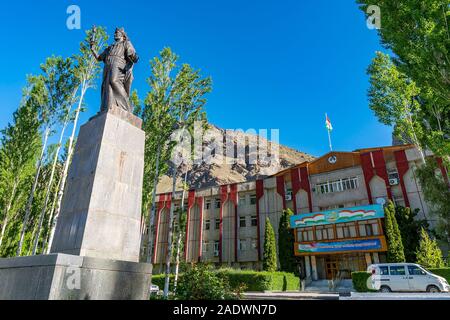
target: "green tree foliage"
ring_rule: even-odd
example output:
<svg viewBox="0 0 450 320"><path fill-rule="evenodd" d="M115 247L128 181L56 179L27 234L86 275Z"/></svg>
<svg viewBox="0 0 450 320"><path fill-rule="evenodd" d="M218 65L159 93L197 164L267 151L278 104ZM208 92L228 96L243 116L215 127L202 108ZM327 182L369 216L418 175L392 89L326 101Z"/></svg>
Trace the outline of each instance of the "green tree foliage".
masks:
<svg viewBox="0 0 450 320"><path fill-rule="evenodd" d="M277 258L276 245L275 234L272 226L270 222L269 218L266 218L265 229L264 249L263 260L263 270L266 271L273 272L277 270Z"/></svg>
<svg viewBox="0 0 450 320"><path fill-rule="evenodd" d="M450 96L450 32L449 25L450 9L448 0L430 0L426 1L418 0L401 1L379 0L357 0L365 13L369 5L376 5L380 8L381 18L381 28L379 32L383 45L395 54L393 60L399 71L407 77L410 81L415 83L420 90L417 100L420 104L423 130L427 132L423 137L423 143L433 151L436 155L448 157L450 153L450 110L449 106Z"/></svg>
<svg viewBox="0 0 450 320"><path fill-rule="evenodd" d="M427 268L439 268L444 267L444 262L442 257L442 253L437 243L436 239L431 239L426 231L422 227L421 232L420 242L416 253L417 259L417 263Z"/></svg>
<svg viewBox="0 0 450 320"><path fill-rule="evenodd" d="M229 300L238 298L240 294L233 292L226 277L222 277L209 266L205 264L196 264L182 274L179 281L175 295L176 299L183 300Z"/></svg>
<svg viewBox="0 0 450 320"><path fill-rule="evenodd" d="M279 255L280 271L291 272L293 273L298 271L295 257L294 252L294 244L295 240L294 236L293 231L290 227L290 218L293 214L292 209L288 209L283 211L283 213L280 218L278 234L278 251Z"/></svg>
<svg viewBox="0 0 450 320"><path fill-rule="evenodd" d="M370 108L374 111L380 122L387 125L394 127L394 135L401 140L405 142L414 144L421 153L423 159L425 158L422 145L423 133L421 107L418 101L415 98L419 95L419 90L415 83L409 79L395 66L389 55L379 52L378 51L367 71L370 76L370 88L368 92Z"/></svg>
<svg viewBox="0 0 450 320"><path fill-rule="evenodd" d="M417 216L419 209L413 210L412 209L398 206L395 209L395 215L400 232L404 249L405 256L406 262L411 262L416 261L416 248L418 247L420 238L420 230L423 228L428 229L428 224L426 220L418 219Z"/></svg>
<svg viewBox="0 0 450 320"><path fill-rule="evenodd" d="M389 201L385 208L385 232L387 239L388 250L387 253L387 258L388 262L394 263L401 262L405 262L405 256L404 251L401 234L399 229L395 215L395 208L393 202Z"/></svg>
<svg viewBox="0 0 450 320"><path fill-rule="evenodd" d="M416 173L421 185L424 196L430 204L429 208L432 215L438 217L437 232L440 238L450 244L450 188L444 180L441 172L438 168L435 159L431 158L427 160L426 164L416 169Z"/></svg>
<svg viewBox="0 0 450 320"><path fill-rule="evenodd" d="M41 147L41 139L39 131L40 123L39 123L37 106L28 97L34 94L32 87L30 92L26 93L25 101L13 115L13 122L9 124L1 131L0 150L0 190L2 190L0 202L0 217L1 229L0 250L6 238L6 242L13 241L8 236L7 230L10 222L15 220L18 215L21 208L25 204L31 183L36 171L35 165L38 158ZM0 251L1 255L6 256L5 251Z"/></svg>

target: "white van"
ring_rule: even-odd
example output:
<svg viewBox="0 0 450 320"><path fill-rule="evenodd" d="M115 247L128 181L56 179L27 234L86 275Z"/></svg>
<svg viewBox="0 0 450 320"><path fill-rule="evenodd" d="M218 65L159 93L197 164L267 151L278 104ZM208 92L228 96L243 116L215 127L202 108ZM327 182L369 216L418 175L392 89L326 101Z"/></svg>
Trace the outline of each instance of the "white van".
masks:
<svg viewBox="0 0 450 320"><path fill-rule="evenodd" d="M382 263L380 264L373 264L368 267L367 271L372 274L368 281L368 287L383 292L401 291L420 292L426 291L429 292L450 292L450 287L445 278L433 274L418 264L408 263Z"/></svg>

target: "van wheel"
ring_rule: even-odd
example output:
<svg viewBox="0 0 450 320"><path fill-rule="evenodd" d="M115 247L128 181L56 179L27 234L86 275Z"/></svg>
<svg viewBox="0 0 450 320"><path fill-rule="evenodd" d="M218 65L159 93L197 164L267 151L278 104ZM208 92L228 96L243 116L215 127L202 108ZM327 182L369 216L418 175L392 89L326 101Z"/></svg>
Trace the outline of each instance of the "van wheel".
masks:
<svg viewBox="0 0 450 320"><path fill-rule="evenodd" d="M434 285L431 285L427 287L427 292L434 293L436 293L440 292L440 291L438 287Z"/></svg>
<svg viewBox="0 0 450 320"><path fill-rule="evenodd" d="M380 292L385 293L389 293L393 291L389 288L391 287L385 286L381 286L380 288Z"/></svg>

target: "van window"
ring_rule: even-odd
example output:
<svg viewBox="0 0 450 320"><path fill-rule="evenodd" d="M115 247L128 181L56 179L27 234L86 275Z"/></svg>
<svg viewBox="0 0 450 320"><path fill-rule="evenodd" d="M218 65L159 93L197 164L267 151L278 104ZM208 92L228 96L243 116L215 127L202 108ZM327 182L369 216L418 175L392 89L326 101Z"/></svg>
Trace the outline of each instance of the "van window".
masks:
<svg viewBox="0 0 450 320"><path fill-rule="evenodd" d="M404 266L391 266L389 267L390 271L390 275L404 275L406 274L405 270L406 271Z"/></svg>
<svg viewBox="0 0 450 320"><path fill-rule="evenodd" d="M381 266L379 267L380 271L380 275L389 275L388 267L386 266Z"/></svg>
<svg viewBox="0 0 450 320"><path fill-rule="evenodd" d="M420 268L416 266L408 266L408 271L410 275L425 275L426 273Z"/></svg>

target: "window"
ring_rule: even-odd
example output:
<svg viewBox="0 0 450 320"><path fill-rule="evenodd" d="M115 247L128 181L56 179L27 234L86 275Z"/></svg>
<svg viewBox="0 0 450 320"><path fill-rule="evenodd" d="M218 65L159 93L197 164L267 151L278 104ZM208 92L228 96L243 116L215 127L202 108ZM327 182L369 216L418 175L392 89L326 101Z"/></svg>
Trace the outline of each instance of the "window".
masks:
<svg viewBox="0 0 450 320"><path fill-rule="evenodd" d="M205 230L210 230L210 220L208 219L209 220L205 220Z"/></svg>
<svg viewBox="0 0 450 320"><path fill-rule="evenodd" d="M357 189L358 187L358 179L357 177L353 177L351 178L346 178L329 182L317 184L315 188L316 192L320 194L325 194L329 193L340 192L348 190Z"/></svg>
<svg viewBox="0 0 450 320"><path fill-rule="evenodd" d="M218 230L220 229L220 219L215 219L215 229Z"/></svg>
<svg viewBox="0 0 450 320"><path fill-rule="evenodd" d="M426 275L426 272L417 266L408 266L408 271L409 275Z"/></svg>
<svg viewBox="0 0 450 320"><path fill-rule="evenodd" d="M251 241L251 245L252 249L257 249L257 239L252 239Z"/></svg>
<svg viewBox="0 0 450 320"><path fill-rule="evenodd" d="M355 223L342 223L336 225L337 237L338 238L352 238L357 236L356 231L356 227Z"/></svg>
<svg viewBox="0 0 450 320"><path fill-rule="evenodd" d="M389 275L389 271L387 266L380 266L380 274L383 275Z"/></svg>
<svg viewBox="0 0 450 320"><path fill-rule="evenodd" d="M211 208L211 200L206 200L205 203L205 209L208 210Z"/></svg>
<svg viewBox="0 0 450 320"><path fill-rule="evenodd" d="M238 240L239 246L239 251L244 251L245 249L245 240Z"/></svg>
<svg viewBox="0 0 450 320"><path fill-rule="evenodd" d="M214 256L217 257L219 256L219 241L215 241L214 244Z"/></svg>
<svg viewBox="0 0 450 320"><path fill-rule="evenodd" d="M379 235L379 231L378 222L377 220L369 220L365 221L360 221L358 222L359 226L359 232L361 237L368 237L372 236Z"/></svg>
<svg viewBox="0 0 450 320"><path fill-rule="evenodd" d="M208 252L208 249L209 243L204 241L202 243L202 252L204 253Z"/></svg>
<svg viewBox="0 0 450 320"><path fill-rule="evenodd" d="M391 266L389 267L390 273L390 275L404 275L406 274L405 267L403 266Z"/></svg>
<svg viewBox="0 0 450 320"><path fill-rule="evenodd" d="M309 242L314 240L313 233L313 228L302 228L298 229L298 238L299 242Z"/></svg>
<svg viewBox="0 0 450 320"><path fill-rule="evenodd" d="M252 205L256 205L256 194L252 194L251 196L250 194L250 204Z"/></svg>
<svg viewBox="0 0 450 320"><path fill-rule="evenodd" d="M246 217L240 217L239 222L239 226L242 228L246 227Z"/></svg>
<svg viewBox="0 0 450 320"><path fill-rule="evenodd" d="M245 206L246 204L246 197L244 196L240 196L239 199L239 203L238 201L239 206Z"/></svg>
<svg viewBox="0 0 450 320"><path fill-rule="evenodd" d="M316 229L316 239L319 240L323 240L334 239L334 231L332 226L330 225L326 225L328 226L317 226Z"/></svg>
<svg viewBox="0 0 450 320"><path fill-rule="evenodd" d="M257 221L258 223L257 218L257 216L252 216L251 219L251 225L252 227L256 227L257 225Z"/></svg>

